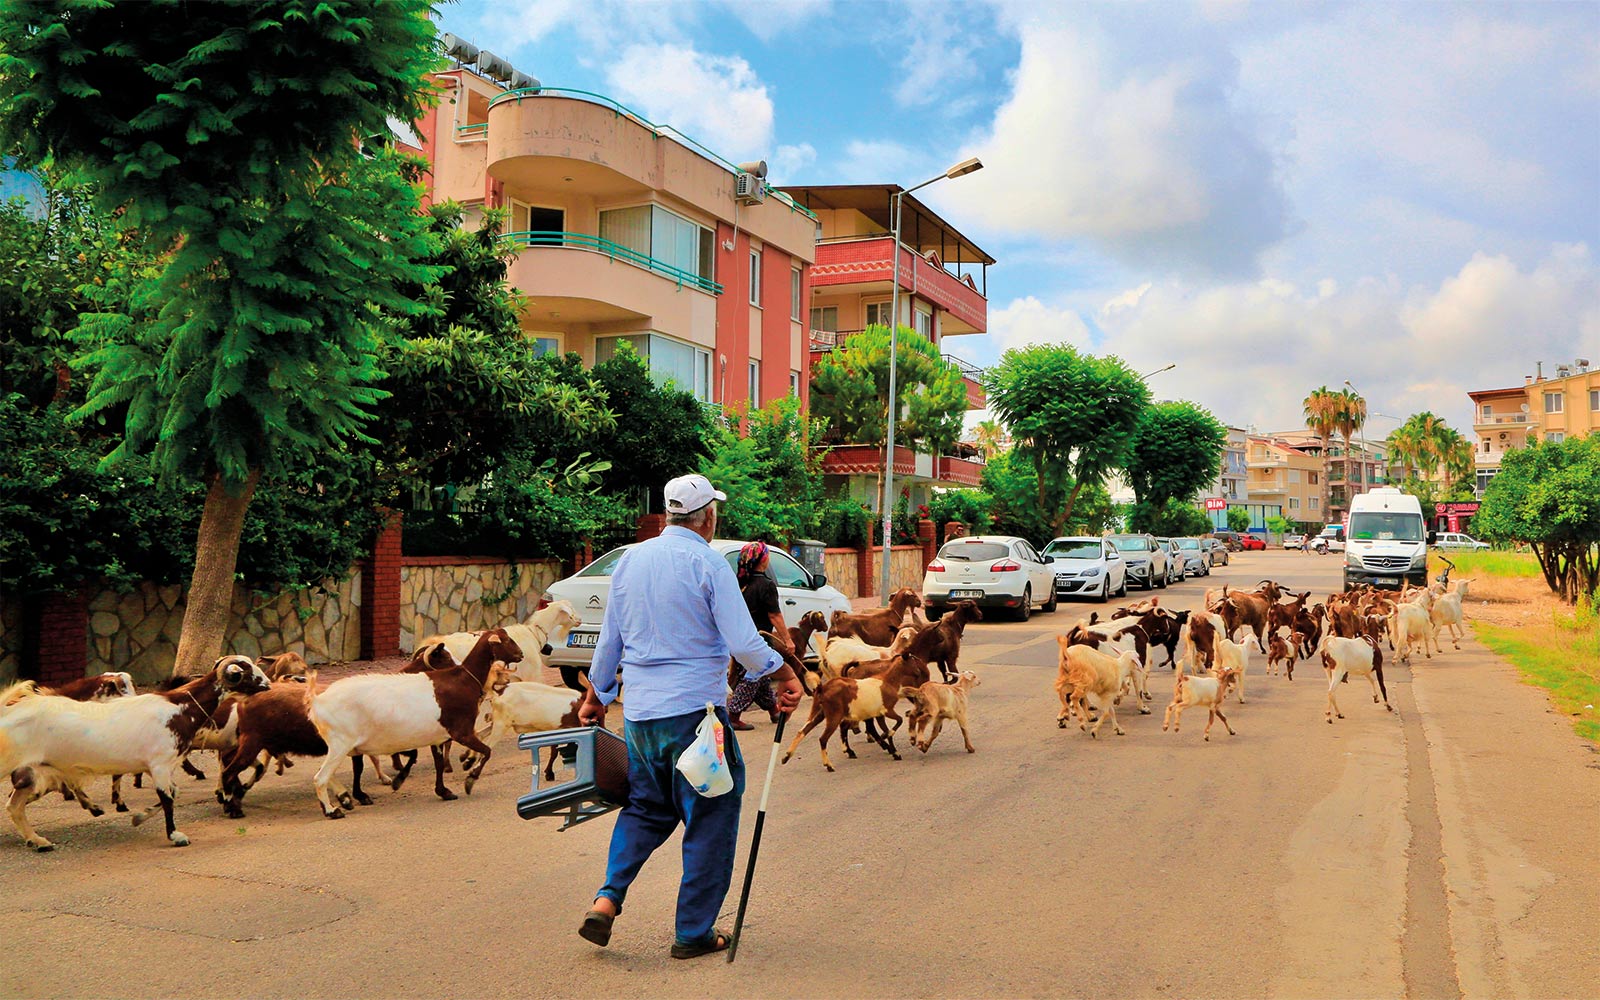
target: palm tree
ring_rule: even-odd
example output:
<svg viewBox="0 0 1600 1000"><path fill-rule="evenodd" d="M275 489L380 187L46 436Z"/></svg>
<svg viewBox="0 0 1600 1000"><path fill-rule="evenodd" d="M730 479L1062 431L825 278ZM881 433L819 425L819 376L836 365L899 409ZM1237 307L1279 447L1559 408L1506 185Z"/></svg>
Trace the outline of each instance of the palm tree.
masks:
<svg viewBox="0 0 1600 1000"><path fill-rule="evenodd" d="M1474 451L1471 442L1458 431L1444 424L1438 435L1438 448L1443 474L1441 496L1448 496L1452 485L1472 476L1474 471Z"/></svg>
<svg viewBox="0 0 1600 1000"><path fill-rule="evenodd" d="M1335 423L1344 442L1347 458L1345 468L1350 469L1348 458L1352 453L1354 435L1364 426L1367 416L1367 404L1364 398L1350 388L1339 392L1340 406ZM1365 458L1357 455L1357 469L1360 487L1369 486L1365 472Z"/></svg>
<svg viewBox="0 0 1600 1000"><path fill-rule="evenodd" d="M1337 419L1342 403L1341 395L1323 385L1312 391L1303 402L1306 426L1321 439L1322 466L1321 514L1326 518L1330 496L1330 486L1328 482L1329 460L1329 440L1337 425Z"/></svg>
<svg viewBox="0 0 1600 1000"><path fill-rule="evenodd" d="M986 463L1003 449L1006 435L1005 428L995 419L991 418L978 423L974 428L974 439L977 446L982 453Z"/></svg>

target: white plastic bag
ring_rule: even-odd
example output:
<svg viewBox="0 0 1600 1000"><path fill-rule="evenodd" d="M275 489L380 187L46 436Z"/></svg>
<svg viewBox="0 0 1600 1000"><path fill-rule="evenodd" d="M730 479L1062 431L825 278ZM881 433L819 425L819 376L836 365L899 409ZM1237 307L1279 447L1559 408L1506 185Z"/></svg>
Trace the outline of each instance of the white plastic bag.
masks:
<svg viewBox="0 0 1600 1000"><path fill-rule="evenodd" d="M676 766L699 795L706 797L716 797L733 790L734 782L724 747L724 728L716 716L713 704L707 703L705 719L696 728L696 739L679 757Z"/></svg>

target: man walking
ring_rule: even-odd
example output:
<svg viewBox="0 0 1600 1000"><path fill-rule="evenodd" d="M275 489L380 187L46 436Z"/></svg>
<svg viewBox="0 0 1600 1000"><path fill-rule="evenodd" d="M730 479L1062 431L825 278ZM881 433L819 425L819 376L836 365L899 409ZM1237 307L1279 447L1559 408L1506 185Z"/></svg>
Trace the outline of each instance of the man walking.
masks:
<svg viewBox="0 0 1600 1000"><path fill-rule="evenodd" d="M628 688L624 714L631 794L614 827L605 881L578 932L587 940L605 947L629 887L650 855L683 823L683 874L678 900L673 958L690 958L728 948L729 937L713 925L731 883L745 768L731 729L725 728L726 752L735 784L732 792L713 798L701 797L675 767L678 757L692 743L709 701L726 728L726 685L730 654L740 662L750 680L770 676L779 683L778 709L792 712L803 693L800 683L778 653L767 646L756 631L730 566L708 543L715 535L718 502L727 498L702 475L674 478L664 488L668 525L661 535L629 550L613 570L609 602L590 670L591 689L578 711L583 723L604 722L606 706L618 696L618 668L625 670Z"/></svg>

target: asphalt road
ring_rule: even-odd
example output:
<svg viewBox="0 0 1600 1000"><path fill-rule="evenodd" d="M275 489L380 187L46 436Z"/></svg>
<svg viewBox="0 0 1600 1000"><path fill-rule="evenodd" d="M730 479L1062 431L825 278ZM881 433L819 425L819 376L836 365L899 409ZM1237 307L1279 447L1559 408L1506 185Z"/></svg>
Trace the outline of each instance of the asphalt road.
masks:
<svg viewBox="0 0 1600 1000"><path fill-rule="evenodd" d="M1159 731L1172 672L1153 670L1154 715L1122 714L1125 737L1056 728L1054 636L1097 605L1070 603L1027 624L982 622L969 628L962 664L979 671L970 757L949 725L932 751L895 762L870 744L825 774L812 739L778 775L740 961L668 959L677 879L676 838L644 870L606 951L579 940L574 931L603 874L610 818L558 834L555 821L521 822L513 802L529 784L527 759L503 742L473 796L438 802L425 762L410 784L337 823L322 819L311 792L309 761L255 789L242 822L224 819L204 783L183 784L178 819L194 846L166 847L158 822L136 829L53 801L34 806L35 825L60 848L37 856L7 828L0 838L0 906L7 930L0 986L3 996L756 996L1583 997L1600 995L1600 759L1508 668L1472 642L1416 667L1386 671L1395 715L1370 702L1363 683L1340 689L1346 719L1325 724L1323 672L1306 662L1292 683L1252 665L1244 703L1228 710L1238 735L1201 740L1204 716L1190 713L1180 734ZM1251 584L1266 576L1321 596L1337 584L1337 557L1266 552L1237 555L1232 567L1161 593L1164 604L1193 607L1207 583ZM771 742L765 721L741 740L757 787Z"/></svg>

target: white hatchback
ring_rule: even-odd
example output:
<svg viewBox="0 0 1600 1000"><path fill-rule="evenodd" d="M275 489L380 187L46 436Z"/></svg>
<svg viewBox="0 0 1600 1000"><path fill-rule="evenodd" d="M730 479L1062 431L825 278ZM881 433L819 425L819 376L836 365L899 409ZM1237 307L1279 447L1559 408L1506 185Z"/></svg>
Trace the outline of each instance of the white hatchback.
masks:
<svg viewBox="0 0 1600 1000"><path fill-rule="evenodd" d="M972 600L981 608L1009 609L1018 620L1027 620L1036 605L1042 612L1054 612L1057 602L1053 558L1036 552L1026 540L1015 536L971 536L948 540L926 569L922 590L928 618L936 618L958 601Z"/></svg>
<svg viewBox="0 0 1600 1000"><path fill-rule="evenodd" d="M1094 597L1104 604L1111 596L1125 596L1127 589L1126 565L1117 548L1106 538L1096 536L1058 537L1046 545L1043 553L1052 557L1057 597L1076 596Z"/></svg>
<svg viewBox="0 0 1600 1000"><path fill-rule="evenodd" d="M553 649L547 661L561 669L564 678L576 683L575 670L587 671L591 663L608 601L613 568L631 545L625 545L609 551L575 574L553 584L548 588L549 598L569 600L582 619L582 624L571 629L564 644ZM785 622L794 628L805 613L816 610L828 621L834 611L851 611L850 601L839 590L827 585L825 576L818 574L814 577L785 551L772 546L769 551L770 575L778 585L780 604ZM736 567L740 550L746 542L738 540L714 539L709 544L727 559L731 567Z"/></svg>

